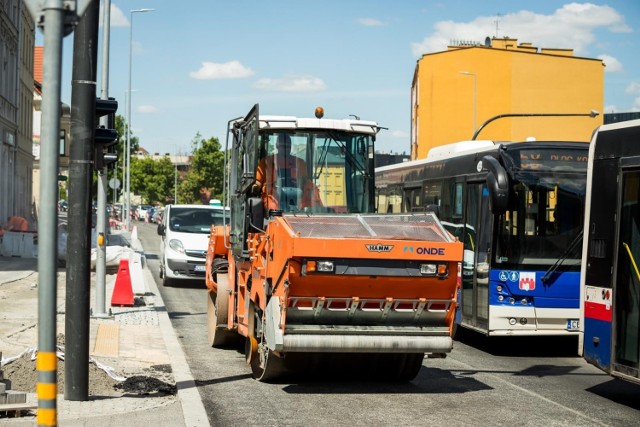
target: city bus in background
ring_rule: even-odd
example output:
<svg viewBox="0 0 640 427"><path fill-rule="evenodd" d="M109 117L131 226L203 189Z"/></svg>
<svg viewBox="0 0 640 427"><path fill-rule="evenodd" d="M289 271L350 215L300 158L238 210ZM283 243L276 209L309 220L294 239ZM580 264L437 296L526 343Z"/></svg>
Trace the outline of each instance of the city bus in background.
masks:
<svg viewBox="0 0 640 427"><path fill-rule="evenodd" d="M613 376L640 384L640 150L640 119L601 126L594 136L590 147L587 184L583 247L581 307L583 315L580 334L580 350L586 360Z"/></svg>
<svg viewBox="0 0 640 427"><path fill-rule="evenodd" d="M584 202L589 144L585 142L532 141L518 142L472 141L459 142L431 149L427 158L376 168L376 200L378 212L397 213L435 211L445 227L464 244L464 258L462 263L455 331L461 326L490 336L531 335L577 335L579 328L579 294Z"/></svg>

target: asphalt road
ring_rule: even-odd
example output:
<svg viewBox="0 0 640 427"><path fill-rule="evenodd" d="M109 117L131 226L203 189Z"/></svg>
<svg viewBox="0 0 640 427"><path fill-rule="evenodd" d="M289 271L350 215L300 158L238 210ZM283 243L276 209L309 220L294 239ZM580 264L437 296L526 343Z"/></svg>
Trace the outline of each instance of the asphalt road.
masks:
<svg viewBox="0 0 640 427"><path fill-rule="evenodd" d="M174 327L179 337L212 425L352 425L356 426L385 425L442 425L455 426L484 425L565 426L640 426L640 387L608 376L578 357L576 353L577 341L573 339L500 338L491 340L473 333L463 333L446 359L425 359L422 370L414 381L406 383L379 382L372 378L358 378L344 372L335 375L330 366L319 379L300 377L273 384L260 383L252 378L240 349L213 349L207 345L206 308L206 292L204 284L187 282L166 288L162 287L158 275L159 238L154 225L138 223L138 233L144 247L148 264L158 284Z"/></svg>

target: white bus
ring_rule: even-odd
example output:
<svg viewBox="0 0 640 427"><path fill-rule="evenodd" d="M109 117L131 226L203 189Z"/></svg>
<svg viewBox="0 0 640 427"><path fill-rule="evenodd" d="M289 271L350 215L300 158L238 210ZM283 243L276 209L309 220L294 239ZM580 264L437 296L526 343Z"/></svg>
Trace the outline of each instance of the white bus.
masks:
<svg viewBox="0 0 640 427"><path fill-rule="evenodd" d="M432 149L426 159L376 168L376 203L379 212L398 213L434 210L445 226L465 244L456 324L492 336L523 335L577 335L579 328L579 297L581 246L588 149L587 142L534 141L505 143L489 141L467 141Z"/></svg>

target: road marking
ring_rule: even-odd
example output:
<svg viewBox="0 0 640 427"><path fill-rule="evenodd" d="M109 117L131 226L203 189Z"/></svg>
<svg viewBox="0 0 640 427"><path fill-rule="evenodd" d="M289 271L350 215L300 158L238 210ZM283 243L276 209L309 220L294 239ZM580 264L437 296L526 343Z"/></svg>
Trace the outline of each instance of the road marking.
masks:
<svg viewBox="0 0 640 427"><path fill-rule="evenodd" d="M609 425L599 420L592 418L577 410L570 408L530 390L528 390L502 378L494 374L482 371L482 369L478 369L468 364L452 358L452 360L466 367L466 369L480 372L509 386L551 404L574 414L575 415L599 425L604 426L609 426ZM455 368L450 370L455 371Z"/></svg>

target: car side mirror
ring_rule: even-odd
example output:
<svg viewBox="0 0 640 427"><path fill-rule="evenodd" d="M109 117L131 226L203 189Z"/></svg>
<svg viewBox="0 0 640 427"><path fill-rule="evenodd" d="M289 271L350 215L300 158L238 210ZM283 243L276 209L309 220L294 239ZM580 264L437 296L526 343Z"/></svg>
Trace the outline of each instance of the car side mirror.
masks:
<svg viewBox="0 0 640 427"><path fill-rule="evenodd" d="M165 234L165 226L163 224L159 224L157 228L157 234L161 236L164 236Z"/></svg>

